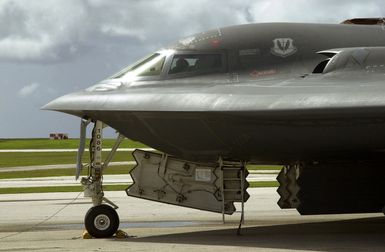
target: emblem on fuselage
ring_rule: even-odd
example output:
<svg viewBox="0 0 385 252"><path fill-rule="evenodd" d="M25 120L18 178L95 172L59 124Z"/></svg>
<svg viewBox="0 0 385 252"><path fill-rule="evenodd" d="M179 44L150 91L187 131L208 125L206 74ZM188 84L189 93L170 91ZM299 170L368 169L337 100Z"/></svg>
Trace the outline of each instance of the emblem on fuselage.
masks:
<svg viewBox="0 0 385 252"><path fill-rule="evenodd" d="M283 57L287 57L297 52L297 47L294 46L294 40L290 38L277 38L273 40L273 46L271 49L271 53L276 56Z"/></svg>

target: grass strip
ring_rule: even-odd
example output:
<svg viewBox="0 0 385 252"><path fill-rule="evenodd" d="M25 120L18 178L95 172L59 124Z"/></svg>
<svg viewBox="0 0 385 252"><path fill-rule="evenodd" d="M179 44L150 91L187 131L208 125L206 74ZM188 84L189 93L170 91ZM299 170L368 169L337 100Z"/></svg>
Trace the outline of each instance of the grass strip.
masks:
<svg viewBox="0 0 385 252"><path fill-rule="evenodd" d="M277 187L279 186L279 182L277 181L252 181L250 182L249 183L249 188L253 188L266 187Z"/></svg>
<svg viewBox="0 0 385 252"><path fill-rule="evenodd" d="M0 153L0 169L3 167L31 166L40 165L70 164L74 164L76 162L77 152L37 152L35 153ZM133 159L132 153L124 151L122 152L116 152L112 161L112 162L123 161L132 161ZM271 165L247 165L247 170L280 170L283 166ZM83 161L84 163L88 162L89 155L86 151L83 156ZM107 153L102 156L106 157Z"/></svg>
<svg viewBox="0 0 385 252"><path fill-rule="evenodd" d="M276 170L278 171L282 169L282 166L278 165L248 165L246 166L248 170Z"/></svg>
<svg viewBox="0 0 385 252"><path fill-rule="evenodd" d="M0 169L3 167L31 166L42 165L69 164L72 164L76 163L77 152L37 152L35 153L0 153ZM116 152L111 162L124 161L132 161L133 159L131 152ZM88 153L84 153L83 158L84 163L88 162L89 158ZM108 156L105 153L104 157Z"/></svg>
<svg viewBox="0 0 385 252"><path fill-rule="evenodd" d="M56 186L48 187L31 187L9 188L0 188L0 194L9 194L30 193L43 193L64 192L79 192L83 191L83 187L81 185L77 186L64 186L54 187ZM104 191L123 191L128 187L128 183L127 185L107 185L103 186Z"/></svg>
<svg viewBox="0 0 385 252"><path fill-rule="evenodd" d="M59 140L52 140L45 138L33 138L29 139L0 139L0 149L71 149L78 148L79 144L79 139L73 138L75 139ZM122 148L143 148L148 147L140 142L136 142L128 139L124 139L120 146ZM115 139L103 139L103 147L107 148L111 148L115 142ZM89 143L89 139L87 139L86 143Z"/></svg>
<svg viewBox="0 0 385 252"><path fill-rule="evenodd" d="M48 177L72 176L75 176L75 169L70 169L66 168L64 169L59 169L39 170L27 171L5 172L1 172L0 175L0 182L1 184L1 179L10 179L25 178ZM121 166L111 166L107 168L104 172L104 175L123 174L128 174L134 166L132 165L123 165ZM85 167L82 172L81 176L86 176L88 171Z"/></svg>

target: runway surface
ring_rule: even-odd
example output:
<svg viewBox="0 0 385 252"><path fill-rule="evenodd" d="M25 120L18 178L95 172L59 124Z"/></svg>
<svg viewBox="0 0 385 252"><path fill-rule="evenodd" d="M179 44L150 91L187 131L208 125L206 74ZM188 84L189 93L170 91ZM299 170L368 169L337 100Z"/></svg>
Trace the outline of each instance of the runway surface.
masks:
<svg viewBox="0 0 385 252"><path fill-rule="evenodd" d="M240 215L236 213L232 216L227 217L227 223L222 225L222 219L220 214L201 211L127 197L124 192L106 192L107 197L120 206L118 210L121 220L121 228L132 237L124 239L97 239L85 240L81 239L84 215L90 206L90 200L81 196L77 200L78 193L59 193L4 195L0 195L0 215L0 251L142 251L168 251L172 249L187 251L286 251L290 250L313 251L383 251L385 247L385 219L382 214L339 215L317 216L299 216L295 210L280 210L276 204L278 197L274 188L254 188L247 191L252 195L245 205L246 214L241 236L235 235Z"/></svg>

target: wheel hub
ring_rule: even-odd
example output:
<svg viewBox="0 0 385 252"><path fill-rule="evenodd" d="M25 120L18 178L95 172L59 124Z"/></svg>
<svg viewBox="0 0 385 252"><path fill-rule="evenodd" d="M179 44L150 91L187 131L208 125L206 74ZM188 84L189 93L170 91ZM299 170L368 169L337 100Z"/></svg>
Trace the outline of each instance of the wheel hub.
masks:
<svg viewBox="0 0 385 252"><path fill-rule="evenodd" d="M110 220L108 216L103 214L101 214L97 216L96 217L94 220L94 226L99 230L105 230L109 228L110 224Z"/></svg>

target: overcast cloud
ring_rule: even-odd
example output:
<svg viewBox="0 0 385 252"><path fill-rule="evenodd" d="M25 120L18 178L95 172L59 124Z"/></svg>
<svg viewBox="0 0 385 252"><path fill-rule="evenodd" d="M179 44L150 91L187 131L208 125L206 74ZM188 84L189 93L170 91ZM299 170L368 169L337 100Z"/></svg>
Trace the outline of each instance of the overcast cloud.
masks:
<svg viewBox="0 0 385 252"><path fill-rule="evenodd" d="M0 94L0 138L15 137L46 137L51 132L66 132L74 137L78 136L78 119L64 114L39 110L42 105L55 98L66 93L86 88L135 60L152 51L167 45L182 37L201 31L223 26L248 23L285 21L290 22L310 22L337 23L349 18L360 17L385 17L385 3L381 1L348 1L262 0L258 1L244 0L225 1L221 0L199 0L189 1L167 0L144 0L140 1L114 0L41 0L37 1L17 0L0 0L0 85L3 90Z"/></svg>
<svg viewBox="0 0 385 252"><path fill-rule="evenodd" d="M19 95L20 96L24 98L29 96L33 94L35 92L37 92L40 85L41 84L39 84L35 82L33 83L32 83L28 85L21 88L18 93Z"/></svg>

